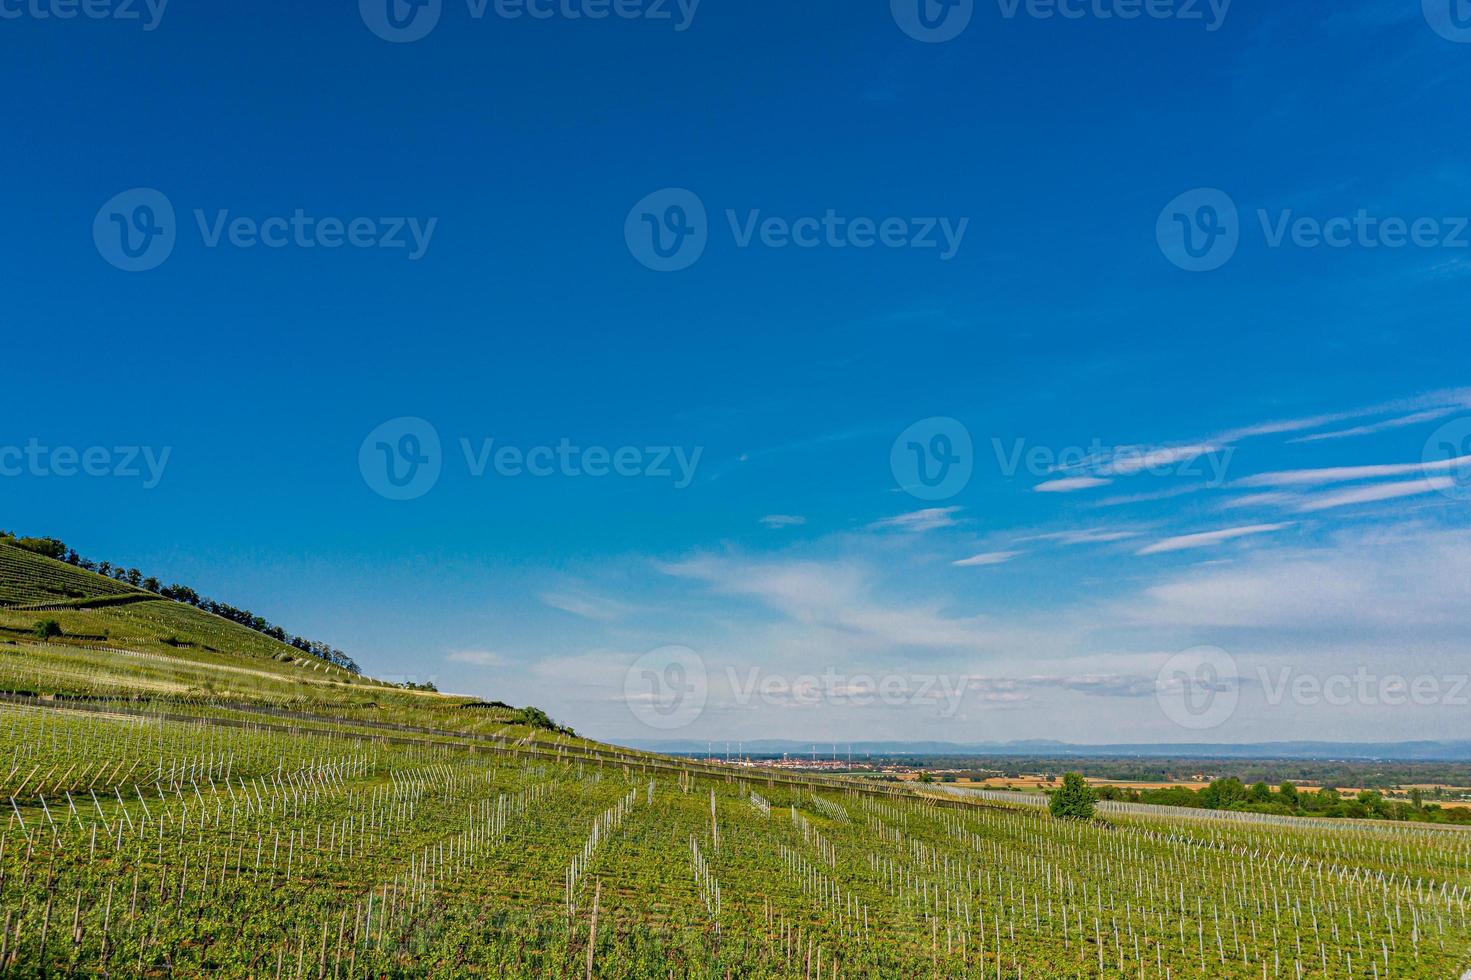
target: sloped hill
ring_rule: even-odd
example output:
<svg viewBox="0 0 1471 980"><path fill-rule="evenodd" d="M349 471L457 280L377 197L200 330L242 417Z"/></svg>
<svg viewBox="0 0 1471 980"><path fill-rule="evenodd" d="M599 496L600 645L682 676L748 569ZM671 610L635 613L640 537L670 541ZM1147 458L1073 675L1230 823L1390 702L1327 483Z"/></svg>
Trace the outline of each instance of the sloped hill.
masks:
<svg viewBox="0 0 1471 980"><path fill-rule="evenodd" d="M139 600L151 598L152 594L123 582L17 547L0 543L0 608L48 604L67 605L87 605L100 601Z"/></svg>

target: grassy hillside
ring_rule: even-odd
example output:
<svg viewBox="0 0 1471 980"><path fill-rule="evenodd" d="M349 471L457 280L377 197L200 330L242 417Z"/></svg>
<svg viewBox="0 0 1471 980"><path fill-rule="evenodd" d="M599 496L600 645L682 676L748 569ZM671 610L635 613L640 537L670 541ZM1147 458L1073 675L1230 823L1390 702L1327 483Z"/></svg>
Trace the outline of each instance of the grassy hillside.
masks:
<svg viewBox="0 0 1471 980"><path fill-rule="evenodd" d="M248 704L270 709L302 711L338 718L358 718L455 730L477 730L516 722L517 712L503 708L469 708L476 700L407 690L344 670L261 633L202 610L23 549L0 545L0 691L32 696L155 702L164 705ZM37 627L42 622L54 622L60 634L41 639Z"/></svg>
<svg viewBox="0 0 1471 980"><path fill-rule="evenodd" d="M101 599L128 597L146 598L150 594L128 584L16 547L0 544L0 608L46 604L84 604Z"/></svg>

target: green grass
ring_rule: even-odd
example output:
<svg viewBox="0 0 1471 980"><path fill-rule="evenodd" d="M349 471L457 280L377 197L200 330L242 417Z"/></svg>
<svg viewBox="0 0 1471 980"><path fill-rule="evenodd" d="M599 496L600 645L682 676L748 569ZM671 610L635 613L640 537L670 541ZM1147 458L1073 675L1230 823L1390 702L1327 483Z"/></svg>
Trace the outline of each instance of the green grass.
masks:
<svg viewBox="0 0 1471 980"><path fill-rule="evenodd" d="M0 607L93 599L115 596L148 594L128 584L8 545L0 544Z"/></svg>
<svg viewBox="0 0 1471 980"><path fill-rule="evenodd" d="M452 696L405 691L330 667L251 631L174 602L152 601L50 613L65 635L45 644L28 635L37 612L0 611L0 949L0 975L170 977L585 977L617 978L833 977L1130 978L1455 977L1471 963L1471 833L1410 825L1251 824L1126 813L1089 823L1055 821L1042 809L931 798L927 788L731 768L654 756L516 724L516 714ZM33 594L33 583L3 583L9 594Z"/></svg>

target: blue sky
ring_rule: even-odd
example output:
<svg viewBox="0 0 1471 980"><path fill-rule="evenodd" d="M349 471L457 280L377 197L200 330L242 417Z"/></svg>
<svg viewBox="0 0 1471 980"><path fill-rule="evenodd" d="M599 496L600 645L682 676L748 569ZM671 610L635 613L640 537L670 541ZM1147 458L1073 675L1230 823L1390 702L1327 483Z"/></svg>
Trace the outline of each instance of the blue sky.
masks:
<svg viewBox="0 0 1471 980"><path fill-rule="evenodd" d="M1381 693L1344 706L1271 696L1284 670L1320 681L1355 671L1437 680L1447 693L1467 669L1467 476L1452 460L1471 428L1466 315L1471 263L1464 99L1471 40L1432 3L1191 4L1192 17L1120 19L1121 2L1068 6L1079 18L1033 16L1051 8L978 1L958 36L933 43L909 36L904 2L655 4L629 2L634 17L508 16L446 0L426 37L400 44L373 33L374 3L225 8L179 0L126 17L58 19L52 0L3 0L0 71L7 92L3 325L9 370L0 447L92 448L147 448L161 474L88 476L0 452L2 523L179 580L350 651L374 674L436 679L443 688L539 704L588 733L616 740L661 737L635 696L651 652L678 645L697 655L703 705L672 733L697 738L1064 738L1083 742L1454 736L1464 728L1454 694L1407 706ZM901 432L943 417L970 438L964 485L940 499L914 490L890 463ZM1229 654L1236 710L1204 730L1167 711L1171 657L1205 646ZM372 463L432 456L439 476L413 500L388 500ZM836 676L819 699L738 696L754 670L762 677ZM842 693L860 677L897 678L916 696L863 706ZM696 231L664 272L642 230L675 226ZM918 692L927 678L963 685L955 711ZM503 447L552 465L549 477L494 462ZM577 447L606 450L608 476L589 476ZM122 229L154 268L128 272Z"/></svg>

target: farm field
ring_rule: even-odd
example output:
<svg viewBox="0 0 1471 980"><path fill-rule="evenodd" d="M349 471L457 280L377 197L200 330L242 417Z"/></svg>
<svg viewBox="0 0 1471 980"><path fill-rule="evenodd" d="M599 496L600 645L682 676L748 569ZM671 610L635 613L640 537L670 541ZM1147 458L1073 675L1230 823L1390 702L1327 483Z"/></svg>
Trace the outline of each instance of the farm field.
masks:
<svg viewBox="0 0 1471 980"><path fill-rule="evenodd" d="M1067 824L1036 809L968 805L823 781L803 781L564 745L460 744L440 740L215 726L206 715L190 721L11 705L0 707L9 815L0 856L0 961L9 977L67 972L188 976L585 976L590 949L595 976L817 976L935 976L1136 977L1457 976L1471 961L1466 889L1471 883L1471 837L1453 830L1348 824L1339 829L1196 825L1147 817Z"/></svg>
<svg viewBox="0 0 1471 980"><path fill-rule="evenodd" d="M1054 820L1043 806L949 794L936 787L718 765L601 745L502 705L393 686L335 668L221 619L161 599L54 612L62 634L43 640L26 632L36 610L0 611L0 808L0 974L9 977L769 977L1179 978L1458 977L1471 965L1471 834L1451 828L1396 824L1192 819L1115 806L1090 822Z"/></svg>

